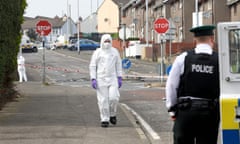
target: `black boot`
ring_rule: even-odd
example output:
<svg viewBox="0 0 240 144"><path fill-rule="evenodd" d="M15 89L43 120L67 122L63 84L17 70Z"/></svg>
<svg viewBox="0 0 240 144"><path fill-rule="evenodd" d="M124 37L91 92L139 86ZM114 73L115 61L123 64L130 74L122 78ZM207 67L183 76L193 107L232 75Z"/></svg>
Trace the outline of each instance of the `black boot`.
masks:
<svg viewBox="0 0 240 144"><path fill-rule="evenodd" d="M101 127L104 127L105 128L109 126L109 122L105 121L103 122L101 122Z"/></svg>
<svg viewBox="0 0 240 144"><path fill-rule="evenodd" d="M116 116L112 116L114 117L110 117L110 120L111 124L116 125L117 124L117 120Z"/></svg>

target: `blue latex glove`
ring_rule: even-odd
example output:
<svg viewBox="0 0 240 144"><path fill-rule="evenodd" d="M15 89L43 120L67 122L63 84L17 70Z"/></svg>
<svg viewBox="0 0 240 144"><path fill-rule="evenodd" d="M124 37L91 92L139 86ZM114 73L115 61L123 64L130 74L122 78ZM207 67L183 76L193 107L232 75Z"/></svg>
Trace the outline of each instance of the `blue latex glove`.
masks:
<svg viewBox="0 0 240 144"><path fill-rule="evenodd" d="M92 87L95 89L97 89L97 83L96 79L92 79Z"/></svg>
<svg viewBox="0 0 240 144"><path fill-rule="evenodd" d="M118 83L119 89L122 85L122 77L118 77Z"/></svg>

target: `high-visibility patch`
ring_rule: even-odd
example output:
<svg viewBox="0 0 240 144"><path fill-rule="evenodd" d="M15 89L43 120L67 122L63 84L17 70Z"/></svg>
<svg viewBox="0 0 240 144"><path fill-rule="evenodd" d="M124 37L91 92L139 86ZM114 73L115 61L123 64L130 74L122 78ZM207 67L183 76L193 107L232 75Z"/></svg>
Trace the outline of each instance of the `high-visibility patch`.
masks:
<svg viewBox="0 0 240 144"><path fill-rule="evenodd" d="M222 144L240 144L240 137L239 137L240 135L239 130L223 130L222 133L222 137L223 141Z"/></svg>
<svg viewBox="0 0 240 144"><path fill-rule="evenodd" d="M225 98L221 99L221 125L222 129L237 129L239 128L239 124L236 120L236 106L237 108L239 101L238 103L238 99L230 98Z"/></svg>
<svg viewBox="0 0 240 144"><path fill-rule="evenodd" d="M238 112L240 105L240 98L230 97L232 98L223 98L220 100L221 110L221 119L222 137L222 144L240 144L240 122L238 118Z"/></svg>

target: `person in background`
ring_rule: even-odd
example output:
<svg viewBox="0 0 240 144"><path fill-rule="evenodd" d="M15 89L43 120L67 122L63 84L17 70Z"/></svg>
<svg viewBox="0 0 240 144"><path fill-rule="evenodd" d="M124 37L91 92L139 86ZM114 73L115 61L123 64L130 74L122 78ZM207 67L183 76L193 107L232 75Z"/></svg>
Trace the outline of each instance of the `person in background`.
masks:
<svg viewBox="0 0 240 144"><path fill-rule="evenodd" d="M22 80L27 81L27 78L25 66L25 58L21 55L20 55L17 60L18 66L18 72L19 78L19 82L23 82L24 81Z"/></svg>
<svg viewBox="0 0 240 144"><path fill-rule="evenodd" d="M109 122L114 125L118 124L117 123L117 119L116 115L117 111L117 107L119 100L120 96L119 89L122 85L122 64L120 56L118 51L116 48L112 47L112 38L109 34L105 34L101 37L100 48L95 49L97 50L93 53L89 67L90 71L90 77L92 84L92 88L96 89L98 102L99 111L100 111L101 127L107 127L109 126Z"/></svg>
<svg viewBox="0 0 240 144"><path fill-rule="evenodd" d="M174 144L217 144L218 132L220 115L219 106L220 86L219 81L219 77L218 54L213 51L214 43L214 32L215 26L211 25L204 25L206 26L201 26L190 29L190 30L194 35L194 39L197 47L181 54L175 59L166 84L166 106L171 117L174 121L173 131L174 133Z"/></svg>

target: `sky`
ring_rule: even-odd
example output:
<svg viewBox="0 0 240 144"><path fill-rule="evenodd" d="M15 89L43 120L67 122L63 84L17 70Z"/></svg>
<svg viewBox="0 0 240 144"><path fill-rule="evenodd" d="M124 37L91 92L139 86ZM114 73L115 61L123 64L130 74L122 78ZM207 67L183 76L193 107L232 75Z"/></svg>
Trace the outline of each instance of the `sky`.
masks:
<svg viewBox="0 0 240 144"><path fill-rule="evenodd" d="M28 6L26 7L24 16L33 17L40 16L44 16L48 17L53 18L57 15L57 16L61 17L65 14L67 13L67 2L69 5L69 9L71 9L71 18L75 21L77 21L78 17L78 1L79 1L79 16L83 18L84 19L92 14L90 13L92 12L96 12L98 6L100 6L104 0L32 0L27 0Z"/></svg>

